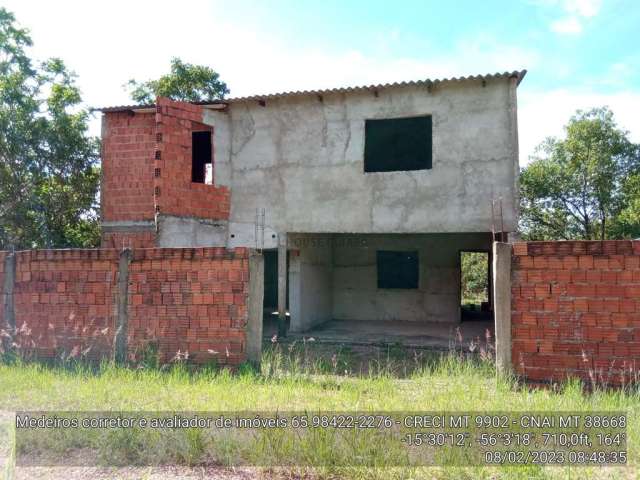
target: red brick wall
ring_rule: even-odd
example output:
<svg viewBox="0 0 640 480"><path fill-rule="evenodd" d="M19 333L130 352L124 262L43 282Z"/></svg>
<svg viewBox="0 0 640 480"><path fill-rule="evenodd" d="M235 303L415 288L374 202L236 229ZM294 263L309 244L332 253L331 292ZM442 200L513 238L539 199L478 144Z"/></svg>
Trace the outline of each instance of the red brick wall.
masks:
<svg viewBox="0 0 640 480"><path fill-rule="evenodd" d="M141 231L137 232L103 232L101 238L101 244L102 248L113 248L119 250L123 248L151 248L155 247L156 235L154 231Z"/></svg>
<svg viewBox="0 0 640 480"><path fill-rule="evenodd" d="M514 244L512 262L512 359L516 372L532 380L562 380L574 375L587 380L615 384L626 382L640 372L640 241L560 241L519 243Z"/></svg>
<svg viewBox="0 0 640 480"><path fill-rule="evenodd" d="M155 167L160 169L160 176L155 178L155 200L159 213L181 216L190 216L218 220L229 218L230 204L230 195L228 187L196 183L191 182L192 154L192 132L205 130L212 128L202 123L202 107L182 102L175 102L165 98L158 98L156 118L157 149ZM213 175L215 184L215 158L214 160Z"/></svg>
<svg viewBox="0 0 640 480"><path fill-rule="evenodd" d="M116 221L154 220L153 188L155 136L155 114L149 113L110 112L103 115L102 158L101 214L103 221Z"/></svg>
<svg viewBox="0 0 640 480"><path fill-rule="evenodd" d="M213 360L223 364L237 364L245 359L245 327L248 316L247 303L249 274L247 249L240 248L230 251L223 248L198 248L194 249L155 249L134 251L134 257L130 266L129 289L129 340L130 350L140 349L149 341L157 342L161 360L169 361L179 352L188 352L191 360L201 363Z"/></svg>
<svg viewBox="0 0 640 480"><path fill-rule="evenodd" d="M189 353L189 360L202 363L213 359L222 364L237 364L245 359L245 327L248 317L247 301L249 276L247 249L200 248L196 249L135 249L129 266L128 307L129 356L140 358L141 349L150 342L158 345L161 362L170 361L179 351ZM70 354L95 358L111 355L117 318L117 286L119 250L41 250L17 252L14 290L16 326L19 331L18 340L25 352L46 358ZM0 274L0 290L4 277ZM0 252L1 261L5 252Z"/></svg>
<svg viewBox="0 0 640 480"><path fill-rule="evenodd" d="M53 357L63 352L79 355L83 353L88 357L105 356L110 350L110 344L113 338L115 322L113 296L116 277L118 253L113 250L38 250L16 252L16 274L14 292L16 327L20 333L18 339L23 348L36 351L39 357Z"/></svg>

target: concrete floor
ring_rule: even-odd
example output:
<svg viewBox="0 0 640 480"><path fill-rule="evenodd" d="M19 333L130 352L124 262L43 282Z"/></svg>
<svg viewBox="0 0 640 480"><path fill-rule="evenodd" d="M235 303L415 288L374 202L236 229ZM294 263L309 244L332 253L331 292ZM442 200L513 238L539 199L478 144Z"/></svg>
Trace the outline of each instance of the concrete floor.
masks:
<svg viewBox="0 0 640 480"><path fill-rule="evenodd" d="M289 333L286 340L289 341L313 338L315 342L334 344L365 345L385 345L400 344L406 347L445 350L452 348L467 348L470 342L475 341L484 344L486 332L488 329L493 343L494 327L493 321L481 320L470 321L455 324L397 321L353 321L333 320L317 326L303 333ZM264 324L264 338L271 338L277 333L277 320L267 317Z"/></svg>

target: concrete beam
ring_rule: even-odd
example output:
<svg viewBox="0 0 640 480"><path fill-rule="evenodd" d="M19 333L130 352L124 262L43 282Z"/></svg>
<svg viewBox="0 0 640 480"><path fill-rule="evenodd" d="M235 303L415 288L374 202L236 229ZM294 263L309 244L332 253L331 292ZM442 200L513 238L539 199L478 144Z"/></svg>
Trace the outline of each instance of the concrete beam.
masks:
<svg viewBox="0 0 640 480"><path fill-rule="evenodd" d="M0 330L5 330L9 337L3 336L4 351L7 352L12 350L13 338L16 328L16 324L14 298L14 291L16 268L16 258L15 253L8 253L4 260L3 298L3 316L5 325L0 325Z"/></svg>
<svg viewBox="0 0 640 480"><path fill-rule="evenodd" d="M247 353L247 357L248 361L257 366L261 360L262 348L263 324L264 275L264 258L262 254L257 252L252 252L249 257L249 288L248 311L248 320L246 329Z"/></svg>
<svg viewBox="0 0 640 480"><path fill-rule="evenodd" d="M129 273L129 267L132 257L132 249L123 249L120 253L117 282L116 311L116 328L114 338L114 349L113 351L114 361L118 363L125 363L127 358L128 340L128 295Z"/></svg>
<svg viewBox="0 0 640 480"><path fill-rule="evenodd" d="M493 242L493 276L492 283L495 324L496 356L496 365L499 373L510 373L512 370L511 347L511 265L512 245L507 243Z"/></svg>
<svg viewBox="0 0 640 480"><path fill-rule="evenodd" d="M287 333L287 322L286 313L287 307L286 303L287 291L287 235L285 231L278 234L278 337L285 337Z"/></svg>
<svg viewBox="0 0 640 480"><path fill-rule="evenodd" d="M101 228L103 232L130 232L153 231L155 230L155 223L152 221L113 221L111 222L101 222Z"/></svg>

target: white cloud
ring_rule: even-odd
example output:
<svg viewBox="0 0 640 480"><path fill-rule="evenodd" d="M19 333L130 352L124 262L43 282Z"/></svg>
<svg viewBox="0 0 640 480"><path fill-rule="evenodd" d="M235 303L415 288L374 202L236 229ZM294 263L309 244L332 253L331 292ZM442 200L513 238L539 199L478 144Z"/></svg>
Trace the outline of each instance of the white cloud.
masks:
<svg viewBox="0 0 640 480"><path fill-rule="evenodd" d="M583 24L586 19L595 17L599 12L602 4L602 0L562 0L564 1L545 2L541 4L549 7L550 3L556 6L560 5L566 16L550 23L550 29L559 34L563 34L576 35L582 33L583 29Z"/></svg>
<svg viewBox="0 0 640 480"><path fill-rule="evenodd" d="M568 17L558 20L552 22L550 26L551 30L557 33L564 34L578 34L582 32L582 25L580 21L575 17Z"/></svg>
<svg viewBox="0 0 640 480"><path fill-rule="evenodd" d="M78 73L85 100L92 105L105 105L129 102L128 95L120 88L130 77L142 80L156 77L168 70L170 56L179 56L186 61L212 65L230 86L233 96L301 89L475 74L534 67L540 59L535 52L502 43L488 34L461 41L452 51L429 51L421 58L384 55L368 56L346 44L343 50L329 50L321 44L313 46L297 43L282 35L271 25L266 25L256 17L224 16L225 9L205 1L194 2L189 9L175 9L172 2L158 1L152 2L113 0L109 2L74 2L71 15L62 11L56 2L41 3L30 0L4 0L8 7L16 13L19 22L30 29L34 40L34 54L41 58L54 55L62 57L68 65ZM396 39L402 33L393 29L389 35Z"/></svg>
<svg viewBox="0 0 640 480"><path fill-rule="evenodd" d="M31 30L35 45L33 53L39 57L60 56L77 72L85 101L93 107L132 103L121 85L131 78L142 80L156 77L168 70L170 56L180 56L186 61L213 66L230 86L233 96L327 87L476 74L525 68L533 70L542 63L543 57L533 48L521 48L486 34L462 40L450 50L430 49L420 58L385 55L369 56L347 45L341 50L330 50L321 45L312 46L296 43L281 35L277 28L260 20L260 12L250 10L243 15L207 1L193 1L188 9L176 9L173 2L157 1L153 3L139 1L75 2L67 9L61 8L58 2L35 2L31 0L4 0L4 4L15 13L20 23ZM611 105L620 123L628 128L636 125L636 115L640 108L640 94L629 92L607 95L559 90L549 91L529 91L526 78L520 90L520 148L522 164L546 135L562 135L562 127L576 108ZM597 12L599 2L566 2L566 13L586 17ZM622 78L623 64L612 67L611 78ZM92 134L100 134L99 120L92 123ZM401 37L402 31L390 30L390 39ZM544 58L545 67L549 68L554 59ZM553 65L554 72L561 71L564 65ZM639 142L639 130L633 132Z"/></svg>
<svg viewBox="0 0 640 480"><path fill-rule="evenodd" d="M548 91L523 90L519 95L518 122L520 154L520 165L527 164L536 147L548 136L560 137L564 134L563 127L577 109L586 110L596 107L607 106L612 109L619 127L630 131L630 139L635 142L640 142L640 129L637 125L637 113L640 109L640 92L626 91L609 94L604 94L587 91L583 92L563 89Z"/></svg>
<svg viewBox="0 0 640 480"><path fill-rule="evenodd" d="M570 13L574 13L583 17L587 17L588 18L596 16L598 14L602 4L602 0L564 0L564 6L565 10Z"/></svg>

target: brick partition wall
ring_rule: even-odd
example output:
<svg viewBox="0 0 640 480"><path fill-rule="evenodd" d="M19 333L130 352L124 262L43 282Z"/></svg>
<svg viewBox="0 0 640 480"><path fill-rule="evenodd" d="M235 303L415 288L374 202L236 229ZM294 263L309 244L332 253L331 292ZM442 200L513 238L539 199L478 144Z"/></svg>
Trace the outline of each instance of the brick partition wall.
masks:
<svg viewBox="0 0 640 480"><path fill-rule="evenodd" d="M119 112L108 112L103 115L102 140L101 222L105 223L114 222L151 222L155 220L153 192L155 138L155 115L152 111L147 113ZM113 241L119 242L115 248L121 248L121 239L125 240L125 246L136 247L155 247L155 232L135 232L129 231L112 233L103 229L102 248L114 248Z"/></svg>
<svg viewBox="0 0 640 480"><path fill-rule="evenodd" d="M194 362L204 362L214 359L223 363L236 364L245 359L245 327L247 320L247 301L249 277L247 249L238 248L230 252L223 248L198 248L194 249L147 249L134 251L129 273L129 345L132 352L150 341L157 341L161 360L168 361L178 352L188 352Z"/></svg>
<svg viewBox="0 0 640 480"><path fill-rule="evenodd" d="M246 344L245 329L248 318L247 304L249 276L249 250L244 248L187 248L183 249L133 249L128 266L128 291L125 315L128 335L128 358L139 357L147 344L157 345L161 362L171 361L178 351L189 354L189 360L199 363L214 360L221 364L236 365L246 359ZM43 250L15 252L16 272L14 284L14 309L16 321L16 341L27 355L45 358L68 356L94 358L113 356L114 334L123 319L118 316L118 280L122 273L119 266L122 253L115 249L89 250ZM2 313L7 300L3 294L0 312L0 327L6 329ZM0 278L4 278L3 264L6 252L0 252Z"/></svg>
<svg viewBox="0 0 640 480"><path fill-rule="evenodd" d="M50 358L60 354L84 355L93 358L108 355L114 327L113 290L116 280L118 252L114 250L36 250L16 252L16 274L14 288L14 301L18 344L24 349L31 350L36 356Z"/></svg>
<svg viewBox="0 0 640 480"><path fill-rule="evenodd" d="M102 160L103 176L101 196L101 203L102 221L143 220L154 220L153 189L153 159L155 144L155 118L154 113L111 112L104 115L103 120Z"/></svg>
<svg viewBox="0 0 640 480"><path fill-rule="evenodd" d="M530 380L539 381L561 381L572 375L592 382L615 384L624 383L637 376L640 369L640 241L559 241L519 243L513 244L512 267L512 363L516 372Z"/></svg>
<svg viewBox="0 0 640 480"><path fill-rule="evenodd" d="M214 159L212 159L214 184L193 183L191 178L192 158L192 132L196 131L213 130L210 126L203 124L203 107L189 103L172 101L166 98L158 97L156 112L156 146L155 161L156 173L154 185L157 213L217 220L228 220L230 210L230 192L227 186L215 186L216 173Z"/></svg>

